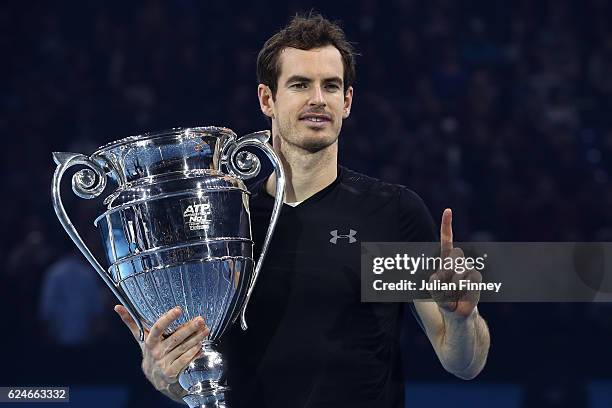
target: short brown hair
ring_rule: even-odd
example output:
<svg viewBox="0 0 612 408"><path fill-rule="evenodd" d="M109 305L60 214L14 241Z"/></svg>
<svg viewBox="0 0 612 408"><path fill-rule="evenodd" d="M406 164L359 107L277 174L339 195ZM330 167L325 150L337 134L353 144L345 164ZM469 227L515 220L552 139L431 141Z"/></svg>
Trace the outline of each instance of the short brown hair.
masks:
<svg viewBox="0 0 612 408"><path fill-rule="evenodd" d="M343 78L345 92L353 84L355 77L355 52L352 44L347 41L343 29L336 23L332 22L315 12L311 12L307 15L295 15L290 23L266 41L258 55L257 62L257 76L258 82L267 85L275 96L277 89L277 83L280 73L279 58L282 51L288 47L305 50L331 45L338 49L341 55L344 69Z"/></svg>

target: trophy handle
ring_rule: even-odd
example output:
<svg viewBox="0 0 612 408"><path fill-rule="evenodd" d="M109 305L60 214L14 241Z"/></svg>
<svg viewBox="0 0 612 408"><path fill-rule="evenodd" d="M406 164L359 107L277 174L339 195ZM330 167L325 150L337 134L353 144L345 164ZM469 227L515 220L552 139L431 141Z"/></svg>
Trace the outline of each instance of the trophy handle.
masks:
<svg viewBox="0 0 612 408"><path fill-rule="evenodd" d="M140 330L140 341L144 341L144 328L133 307L122 295L83 241L67 214L62 203L60 188L62 177L67 169L76 165L82 165L88 167L77 172L72 176L72 188L74 193L81 198L90 199L97 197L103 192L107 183L107 176L102 166L90 158L81 154L61 152L53 152L53 158L57 165L52 182L52 199L55 212L60 222L72 240L120 302L128 311Z"/></svg>
<svg viewBox="0 0 612 408"><path fill-rule="evenodd" d="M227 146L227 150L223 156L223 164L225 164L230 174L241 179L249 179L258 175L261 167L259 159L253 154L243 149L251 146L256 147L263 151L273 164L276 177L276 182L275 201L271 217L271 221L264 240L259 258L256 263L253 275L250 282L244 303L240 312L242 329L246 331L247 325L245 316L247 306L259 274L274 230L278 219L283 202L284 195L285 177L284 171L281 163L274 151L267 142L270 137L270 131L266 130L249 134L242 137L236 142Z"/></svg>

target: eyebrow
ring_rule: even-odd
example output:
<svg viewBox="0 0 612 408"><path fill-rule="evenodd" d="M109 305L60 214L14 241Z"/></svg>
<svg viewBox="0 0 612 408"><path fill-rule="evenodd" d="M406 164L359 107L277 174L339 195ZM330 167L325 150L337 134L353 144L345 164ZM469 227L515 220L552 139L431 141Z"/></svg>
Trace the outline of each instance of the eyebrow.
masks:
<svg viewBox="0 0 612 408"><path fill-rule="evenodd" d="M302 82L311 83L312 81L311 79L304 76L298 75L292 75L286 80L285 84L288 84L294 82ZM333 77L325 78L322 82L329 83L336 83L339 85L343 85L343 80L339 77L335 76Z"/></svg>

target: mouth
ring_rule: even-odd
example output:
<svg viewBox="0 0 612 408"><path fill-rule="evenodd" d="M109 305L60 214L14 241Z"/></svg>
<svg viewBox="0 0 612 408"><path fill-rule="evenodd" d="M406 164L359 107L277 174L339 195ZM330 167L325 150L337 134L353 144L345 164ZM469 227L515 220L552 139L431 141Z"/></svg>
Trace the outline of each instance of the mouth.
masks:
<svg viewBox="0 0 612 408"><path fill-rule="evenodd" d="M310 126L321 127L326 124L331 122L331 116L324 114L304 114L298 119L303 122L304 122Z"/></svg>

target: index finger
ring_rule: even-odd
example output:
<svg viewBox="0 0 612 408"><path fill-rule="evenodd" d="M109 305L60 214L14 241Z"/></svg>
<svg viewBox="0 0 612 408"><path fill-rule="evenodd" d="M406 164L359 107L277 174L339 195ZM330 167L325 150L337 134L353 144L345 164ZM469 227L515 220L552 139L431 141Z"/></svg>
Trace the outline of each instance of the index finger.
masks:
<svg viewBox="0 0 612 408"><path fill-rule="evenodd" d="M440 230L441 258L446 258L450 252L453 248L453 243L452 220L452 211L450 208L446 208L443 213L442 218Z"/></svg>
<svg viewBox="0 0 612 408"><path fill-rule="evenodd" d="M151 328L149 333L148 340L151 346L157 343L162 339L162 335L172 322L176 320L181 314L181 309L177 306L164 314L159 318Z"/></svg>

